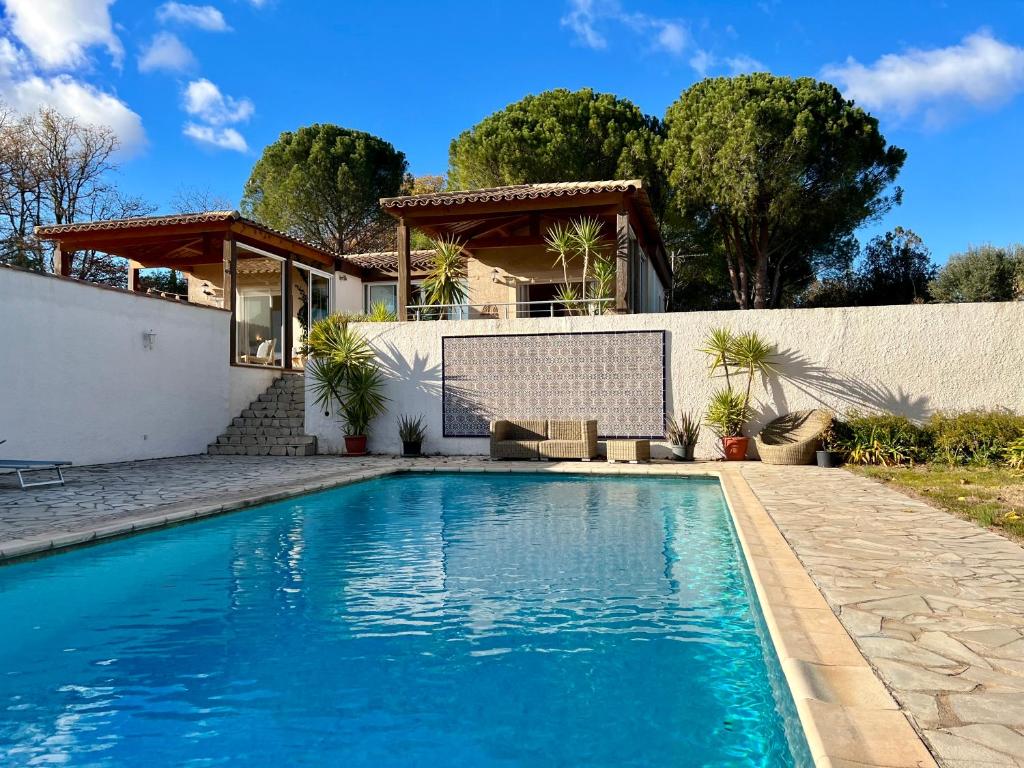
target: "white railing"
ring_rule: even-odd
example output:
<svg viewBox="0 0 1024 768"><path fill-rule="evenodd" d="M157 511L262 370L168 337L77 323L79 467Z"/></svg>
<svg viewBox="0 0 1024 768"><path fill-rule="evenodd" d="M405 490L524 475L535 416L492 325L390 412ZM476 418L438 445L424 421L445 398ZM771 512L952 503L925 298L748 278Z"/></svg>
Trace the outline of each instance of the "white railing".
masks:
<svg viewBox="0 0 1024 768"><path fill-rule="evenodd" d="M603 314L614 305L614 298L603 298L599 299L577 299L568 301L559 299L536 301L479 304L407 305L409 319L418 321L440 319L457 320L480 319L508 319L512 317L518 318L593 315Z"/></svg>

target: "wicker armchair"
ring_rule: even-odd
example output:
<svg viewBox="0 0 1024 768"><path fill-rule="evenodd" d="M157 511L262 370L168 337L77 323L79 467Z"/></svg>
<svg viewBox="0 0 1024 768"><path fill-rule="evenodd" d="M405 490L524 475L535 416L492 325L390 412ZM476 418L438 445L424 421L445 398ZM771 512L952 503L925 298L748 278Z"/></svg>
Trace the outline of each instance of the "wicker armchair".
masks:
<svg viewBox="0 0 1024 768"><path fill-rule="evenodd" d="M809 410L791 413L776 419L769 423L755 439L755 445L763 463L777 465L804 465L812 462L821 445L821 436L832 422L832 414L824 410Z"/></svg>

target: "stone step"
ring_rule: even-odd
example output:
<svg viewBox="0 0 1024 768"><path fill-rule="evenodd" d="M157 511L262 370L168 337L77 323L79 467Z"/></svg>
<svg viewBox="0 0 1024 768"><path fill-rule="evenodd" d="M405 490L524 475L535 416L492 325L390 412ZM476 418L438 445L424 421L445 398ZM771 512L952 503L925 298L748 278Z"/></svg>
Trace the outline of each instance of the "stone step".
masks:
<svg viewBox="0 0 1024 768"><path fill-rule="evenodd" d="M316 454L316 444L291 446L281 445L228 445L215 443L208 446L208 455L285 456L311 456Z"/></svg>
<svg viewBox="0 0 1024 768"><path fill-rule="evenodd" d="M245 409L208 448L209 455L240 455L307 456L316 454L316 437L304 434L304 421L305 383L302 375L289 375L277 379Z"/></svg>

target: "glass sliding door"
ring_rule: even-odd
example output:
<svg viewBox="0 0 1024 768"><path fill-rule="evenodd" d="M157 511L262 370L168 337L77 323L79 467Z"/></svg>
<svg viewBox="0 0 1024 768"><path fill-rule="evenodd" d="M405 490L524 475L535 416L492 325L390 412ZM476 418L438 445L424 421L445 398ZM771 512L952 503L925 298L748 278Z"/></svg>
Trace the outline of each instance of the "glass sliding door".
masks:
<svg viewBox="0 0 1024 768"><path fill-rule="evenodd" d="M236 360L241 363L254 365L281 366L284 359L284 261L277 257L239 245L237 259L236 304Z"/></svg>
<svg viewBox="0 0 1024 768"><path fill-rule="evenodd" d="M316 270L302 264L294 263L292 271L292 305L293 309L292 330L293 348L291 352L291 366L297 369L304 368L306 359L305 346L309 330L315 322L328 316L332 310L332 277L327 273Z"/></svg>

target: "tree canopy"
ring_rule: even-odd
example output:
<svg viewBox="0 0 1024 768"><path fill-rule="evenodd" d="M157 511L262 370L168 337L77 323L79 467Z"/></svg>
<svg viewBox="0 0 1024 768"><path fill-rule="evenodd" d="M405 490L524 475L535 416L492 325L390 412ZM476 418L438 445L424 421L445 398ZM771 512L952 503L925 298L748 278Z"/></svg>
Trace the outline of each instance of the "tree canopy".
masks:
<svg viewBox="0 0 1024 768"><path fill-rule="evenodd" d="M406 180L406 156L385 140L367 133L329 124L315 124L281 134L278 140L266 147L253 169L244 189L242 207L244 212L265 224L304 238L325 248L347 252L393 247L393 237L379 205L379 198L400 194Z"/></svg>
<svg viewBox="0 0 1024 768"><path fill-rule="evenodd" d="M946 302L971 302L1008 301L1024 297L1024 246L1018 244L1005 248L988 245L968 248L967 252L952 255L930 286L935 300Z"/></svg>
<svg viewBox="0 0 1024 768"><path fill-rule="evenodd" d="M574 91L555 89L526 97L489 116L451 141L449 152L449 183L454 190L531 183L642 178L657 211L661 205L663 185L658 156L662 127L657 118L646 115L630 101L588 89Z"/></svg>
<svg viewBox="0 0 1024 768"><path fill-rule="evenodd" d="M892 230L874 238L868 243L855 266L851 263L845 272L832 272L812 285L797 301L801 306L818 307L894 305L925 302L931 298L929 286L937 271L929 250L913 231L897 226Z"/></svg>
<svg viewBox="0 0 1024 768"><path fill-rule="evenodd" d="M716 247L724 254L732 297L739 308L778 307L787 294L794 295L813 281L822 261L833 257L857 226L884 213L901 200L899 188L887 193L905 160L904 150L887 145L876 119L843 98L835 86L809 78L796 79L759 73L708 79L689 87L667 111L663 157L678 225L687 230L693 249L711 253Z"/></svg>

